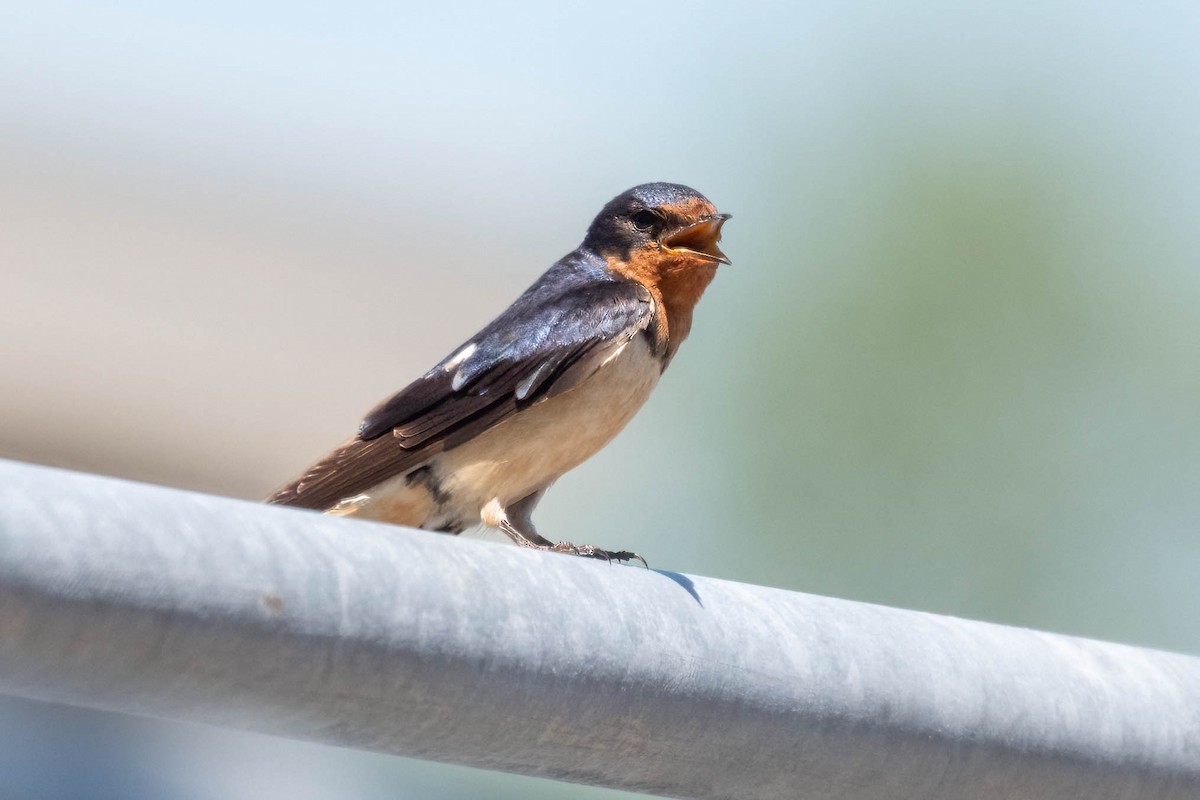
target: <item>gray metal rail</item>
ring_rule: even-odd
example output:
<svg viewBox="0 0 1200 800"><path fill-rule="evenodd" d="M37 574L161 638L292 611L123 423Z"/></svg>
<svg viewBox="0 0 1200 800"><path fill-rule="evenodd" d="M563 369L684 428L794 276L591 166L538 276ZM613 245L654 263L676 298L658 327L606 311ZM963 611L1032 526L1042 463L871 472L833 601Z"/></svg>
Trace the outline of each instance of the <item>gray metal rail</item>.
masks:
<svg viewBox="0 0 1200 800"><path fill-rule="evenodd" d="M0 462L0 693L153 716L204 722L354 747L657 794L707 798L1088 798L1200 798L1200 660L1179 655L665 572L631 568L9 462Z"/></svg>

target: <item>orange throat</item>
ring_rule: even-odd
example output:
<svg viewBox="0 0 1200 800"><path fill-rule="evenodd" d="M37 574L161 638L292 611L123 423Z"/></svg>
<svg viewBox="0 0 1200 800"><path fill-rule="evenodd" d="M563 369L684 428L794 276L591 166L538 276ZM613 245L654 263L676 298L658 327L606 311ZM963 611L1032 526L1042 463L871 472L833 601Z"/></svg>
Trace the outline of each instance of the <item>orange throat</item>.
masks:
<svg viewBox="0 0 1200 800"><path fill-rule="evenodd" d="M651 292L662 311L658 319L657 348L669 362L691 330L693 311L703 293L715 276L718 265L701 259L684 256L668 256L657 250L633 253L628 261L609 264L613 270L642 284Z"/></svg>

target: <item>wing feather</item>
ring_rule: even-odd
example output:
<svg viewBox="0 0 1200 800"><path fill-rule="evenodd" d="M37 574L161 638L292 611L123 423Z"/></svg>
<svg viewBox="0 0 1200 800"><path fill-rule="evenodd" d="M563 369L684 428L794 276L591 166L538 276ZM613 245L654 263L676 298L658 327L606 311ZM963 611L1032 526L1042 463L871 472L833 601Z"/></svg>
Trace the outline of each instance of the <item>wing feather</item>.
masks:
<svg viewBox="0 0 1200 800"><path fill-rule="evenodd" d="M357 435L311 466L305 473L273 494L267 502L325 510L395 475L412 470L443 450L459 445L529 405L568 390L594 372L614 350L654 324L655 310L651 294L637 283L607 279L575 280L551 270L508 310L438 366L367 414Z"/></svg>

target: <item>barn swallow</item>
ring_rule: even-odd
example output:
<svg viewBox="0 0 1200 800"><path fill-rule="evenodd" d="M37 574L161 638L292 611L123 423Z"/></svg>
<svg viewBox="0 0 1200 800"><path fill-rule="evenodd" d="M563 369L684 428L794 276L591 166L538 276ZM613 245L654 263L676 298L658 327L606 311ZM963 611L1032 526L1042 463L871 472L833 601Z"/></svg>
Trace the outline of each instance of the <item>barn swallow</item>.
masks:
<svg viewBox="0 0 1200 800"><path fill-rule="evenodd" d="M551 483L609 443L643 404L690 331L694 307L721 264L730 262L717 245L728 217L697 191L678 184L650 183L631 188L609 202L591 224L581 245L556 263L498 317L431 370L367 414L357 434L272 495L267 502L451 533L481 524L500 530L522 547L614 560L642 559L634 553L551 541L537 533L530 516Z"/></svg>

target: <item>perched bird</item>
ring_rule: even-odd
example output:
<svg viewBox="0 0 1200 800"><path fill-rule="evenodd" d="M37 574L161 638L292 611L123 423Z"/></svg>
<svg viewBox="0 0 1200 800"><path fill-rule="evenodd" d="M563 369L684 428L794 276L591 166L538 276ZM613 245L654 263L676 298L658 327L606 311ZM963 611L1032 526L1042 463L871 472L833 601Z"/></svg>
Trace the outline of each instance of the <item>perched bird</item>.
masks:
<svg viewBox="0 0 1200 800"><path fill-rule="evenodd" d="M550 541L538 534L531 519L532 511L552 482L606 445L642 406L691 329L694 307L721 263L730 263L717 245L727 214L721 214L702 194L681 184L649 183L630 189L609 202L591 224L581 245L557 262L497 318L423 376L369 412L353 437L268 498L268 502L452 533L481 524L501 530L522 547L617 560L641 559L634 553Z"/></svg>

